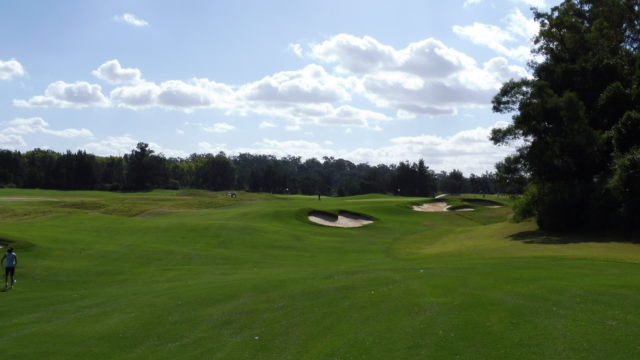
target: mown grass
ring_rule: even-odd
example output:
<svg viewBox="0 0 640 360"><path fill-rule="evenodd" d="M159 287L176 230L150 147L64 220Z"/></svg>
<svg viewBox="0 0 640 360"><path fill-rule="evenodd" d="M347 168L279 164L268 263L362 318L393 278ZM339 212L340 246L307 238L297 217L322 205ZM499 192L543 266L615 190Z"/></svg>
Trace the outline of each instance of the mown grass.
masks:
<svg viewBox="0 0 640 360"><path fill-rule="evenodd" d="M195 191L162 191L130 194L4 189L0 191L0 237L16 245L20 261L15 289L0 294L5 332L0 340L3 357L14 359L328 359L490 359L506 358L529 359L634 359L639 357L640 248L632 239L596 236L558 237L538 232L532 222L511 223L509 207L491 208L472 204L474 212L420 213L411 210L411 205L428 199L368 195L341 199L240 193L235 200L218 193ZM324 227L309 222L306 216L311 209L332 212L346 210L371 216L377 222L361 228L345 229ZM490 198L509 206L510 198ZM462 202L465 197L447 199L451 203ZM26 201L21 197L36 197L36 201Z"/></svg>

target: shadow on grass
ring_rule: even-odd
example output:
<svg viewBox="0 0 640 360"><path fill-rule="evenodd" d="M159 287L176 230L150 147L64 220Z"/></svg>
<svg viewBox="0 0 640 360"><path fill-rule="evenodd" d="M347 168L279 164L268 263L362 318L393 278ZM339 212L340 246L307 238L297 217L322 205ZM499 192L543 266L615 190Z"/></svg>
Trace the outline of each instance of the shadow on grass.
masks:
<svg viewBox="0 0 640 360"><path fill-rule="evenodd" d="M536 230L532 231L525 231L516 233L509 236L510 240L515 241L520 241L527 244L558 245L566 244L596 242L599 243L608 243L612 242L640 244L640 238L627 234L558 234L549 233L541 230Z"/></svg>

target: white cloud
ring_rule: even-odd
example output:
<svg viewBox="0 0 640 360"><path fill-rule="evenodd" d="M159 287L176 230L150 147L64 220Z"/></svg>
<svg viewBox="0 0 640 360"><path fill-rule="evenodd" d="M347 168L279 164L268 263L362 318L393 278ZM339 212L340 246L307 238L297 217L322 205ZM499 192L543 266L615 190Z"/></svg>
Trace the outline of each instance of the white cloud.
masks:
<svg viewBox="0 0 640 360"><path fill-rule="evenodd" d="M25 73L23 66L15 59L11 59L7 61L0 60L0 80L9 80L14 77L22 77Z"/></svg>
<svg viewBox="0 0 640 360"><path fill-rule="evenodd" d="M302 58L303 56L303 50L301 44L295 43L290 43L288 47L288 50L294 53L297 57Z"/></svg>
<svg viewBox="0 0 640 360"><path fill-rule="evenodd" d="M509 65L507 59L502 57L498 57L488 60L484 65L484 69L488 72L494 74L497 80L502 83L508 81L512 79L517 79L526 78L530 76L524 68L517 66Z"/></svg>
<svg viewBox="0 0 640 360"><path fill-rule="evenodd" d="M94 154L103 156L114 155L122 155L130 153L137 145L138 141L129 135L125 135L117 137L107 137L107 139L97 142L87 143L80 148L83 149Z"/></svg>
<svg viewBox="0 0 640 360"><path fill-rule="evenodd" d="M215 123L211 126L206 127L202 127L203 130L207 132L221 133L225 133L235 129L235 127L234 126L227 123L221 122L223 123Z"/></svg>
<svg viewBox="0 0 640 360"><path fill-rule="evenodd" d="M509 32L504 30L498 26L479 23L468 26L461 26L455 25L453 28L454 33L473 42L475 44L486 46L497 53L521 61L525 61L531 57L530 47L523 45L519 45L515 47L509 47L504 43L514 42L516 38Z"/></svg>
<svg viewBox="0 0 640 360"><path fill-rule="evenodd" d="M340 34L320 44L312 46L311 52L317 59L336 64L337 71L357 75L349 80L355 84L354 89L377 106L396 110L398 118L412 118L418 115L431 115L455 114L460 106L486 106L499 88L503 74L493 73L491 67L479 67L474 59L463 53L448 47L438 40L431 38L409 44L406 48L398 50L383 44L370 37L359 38L345 34Z"/></svg>
<svg viewBox="0 0 640 360"><path fill-rule="evenodd" d="M342 78L329 75L322 66L311 64L300 70L280 72L252 83L247 84L241 87L239 91L241 97L249 101L266 102L278 105L308 103L330 103L350 100L351 96L347 90L349 86L347 82Z"/></svg>
<svg viewBox="0 0 640 360"><path fill-rule="evenodd" d="M119 87L111 91L110 98L114 105L134 109L141 109L153 107L159 107L190 112L196 109L211 108L225 109L232 107L235 95L233 89L228 85L205 79L194 78L188 82L177 80L172 80L157 84L150 82L144 82L131 86Z"/></svg>
<svg viewBox="0 0 640 360"><path fill-rule="evenodd" d="M130 135L126 134L125 135L113 137L108 137L104 140L97 142L87 143L80 147L80 149L85 150L94 154L102 156L129 154L141 140L137 140ZM157 154L162 154L168 157L179 157L186 158L189 154L185 151L167 148L163 147L156 143L152 142L148 142L150 148Z"/></svg>
<svg viewBox="0 0 640 360"><path fill-rule="evenodd" d="M529 6L537 8L546 8L547 6L546 1L544 0L514 0L517 2L523 3Z"/></svg>
<svg viewBox="0 0 640 360"><path fill-rule="evenodd" d="M48 86L43 96L35 96L28 100L14 100L13 105L21 107L51 107L70 108L103 107L109 106L109 101L102 93L100 85L87 83L82 81L71 83L67 83L63 81L57 81Z"/></svg>
<svg viewBox="0 0 640 360"><path fill-rule="evenodd" d="M116 16L113 18L117 21L122 21L134 26L139 27L144 27L149 26L148 22L130 13L124 13L124 14Z"/></svg>
<svg viewBox="0 0 640 360"><path fill-rule="evenodd" d="M20 135L32 133L42 133L65 138L88 137L92 137L93 135L91 131L87 129L74 129L72 128L60 130L53 130L49 128L49 124L40 117L34 117L32 118L16 118L7 122L9 126L0 131L0 133L12 135Z"/></svg>
<svg viewBox="0 0 640 360"><path fill-rule="evenodd" d="M399 137L392 139L390 145L373 148L360 148L340 155L355 162L368 162L374 164L382 162L387 163L396 163L404 160L415 161L422 158L429 167L438 171L443 170L449 171L458 168L468 175L472 173L480 174L487 170L493 170L494 164L515 151L515 147L497 147L488 139L492 128L504 126L503 122L495 125L487 128L478 127L474 129L466 130L447 137L428 135L405 137Z"/></svg>
<svg viewBox="0 0 640 360"><path fill-rule="evenodd" d="M477 4L482 2L484 0L466 0L463 5L464 9L465 8L469 6Z"/></svg>
<svg viewBox="0 0 640 360"><path fill-rule="evenodd" d="M299 131L301 130L301 126L297 124L293 125L289 125L285 126L285 130L288 131Z"/></svg>
<svg viewBox="0 0 640 360"><path fill-rule="evenodd" d="M474 25L462 26L457 25L453 26L453 32L459 36L467 39L476 44L486 46L497 53L523 62L531 59L533 55L530 50L532 43L532 38L539 32L539 24L531 18L527 18L519 9L515 8L502 20L506 25L505 29L495 25L474 22Z"/></svg>
<svg viewBox="0 0 640 360"><path fill-rule="evenodd" d="M507 25L507 31L519 37L523 40L530 41L538 34L540 27L539 23L532 18L527 18L517 7L510 12L504 20Z"/></svg>
<svg viewBox="0 0 640 360"><path fill-rule="evenodd" d="M14 100L15 106L79 108L91 106L114 106L138 110L157 108L190 112L200 109L216 109L225 111L225 115L254 115L288 120L290 129L305 124L340 126L374 127L392 118L380 111L352 106L351 101L366 99L378 107L389 109L401 120L426 115L431 116L456 114L460 107L488 106L492 97L505 79L526 74L524 68L509 64L503 57L494 59L480 67L471 57L432 38L408 44L404 49L396 49L367 36L360 38L346 34L339 34L324 42L310 46L310 57L330 63L337 71L332 74L319 64L310 64L299 70L283 71L243 85L233 86L203 78L194 78L188 81L170 80L159 83L142 80L140 70L133 68L123 68L117 60L107 61L92 73L112 83L133 82L129 85L116 87L110 93L108 99L102 95L100 86L83 82L68 84L61 81L51 84L43 96L35 96L28 100ZM511 28L520 34L530 33L531 29L520 12L513 12L508 20ZM479 24L483 29L499 33L498 43L514 37L509 33L498 28Z"/></svg>
<svg viewBox="0 0 640 360"><path fill-rule="evenodd" d="M227 149L226 148L226 144L224 144L214 145L208 142L198 142L198 147L201 152L216 154L222 151L226 153L231 152Z"/></svg>
<svg viewBox="0 0 640 360"><path fill-rule="evenodd" d="M0 148L7 149L15 149L19 147L23 147L27 145L27 144L21 136L17 135L8 134L4 134L0 132Z"/></svg>
<svg viewBox="0 0 640 360"><path fill-rule="evenodd" d="M141 81L141 73L139 69L133 68L122 68L118 60L114 59L106 62L101 65L97 69L92 72L92 74L101 79L113 84L130 83L136 83Z"/></svg>
<svg viewBox="0 0 640 360"><path fill-rule="evenodd" d="M362 147L350 150L332 148L333 142L328 140L321 144L304 140L279 140L266 138L250 147L230 149L225 144L215 145L206 142L198 143L199 150L212 153L223 151L229 154L247 153L275 155L279 157L288 156L299 156L304 159L328 156L338 157L357 163L381 164L379 163L395 164L401 161L416 161L422 158L429 167L437 171L459 169L464 172L467 176L472 173L480 174L488 170L493 172L494 164L515 151L516 146L496 146L488 139L492 128L506 126L505 122L498 122L494 126L477 128L461 131L450 136L419 135L406 137L397 137L390 140L388 144L369 148Z"/></svg>
<svg viewBox="0 0 640 360"><path fill-rule="evenodd" d="M310 158L314 157L319 158L323 156L334 156L338 153L317 143L301 140L290 140L282 141L266 138L255 144L256 148L242 150L250 150L250 152L260 154L271 154L279 157L290 156L299 156L303 158Z"/></svg>
<svg viewBox="0 0 640 360"><path fill-rule="evenodd" d="M259 125L259 127L260 129L273 128L277 127L274 123L266 121L262 121Z"/></svg>
<svg viewBox="0 0 640 360"><path fill-rule="evenodd" d="M395 65L395 49L390 46L382 44L372 37L366 36L362 38L347 34L339 34L320 44L312 45L311 54L316 58L329 63L337 63L337 70L341 72L362 73L368 73L375 70Z"/></svg>
<svg viewBox="0 0 640 360"><path fill-rule="evenodd" d="M177 134L182 135L185 133L184 130L178 129L176 131Z"/></svg>

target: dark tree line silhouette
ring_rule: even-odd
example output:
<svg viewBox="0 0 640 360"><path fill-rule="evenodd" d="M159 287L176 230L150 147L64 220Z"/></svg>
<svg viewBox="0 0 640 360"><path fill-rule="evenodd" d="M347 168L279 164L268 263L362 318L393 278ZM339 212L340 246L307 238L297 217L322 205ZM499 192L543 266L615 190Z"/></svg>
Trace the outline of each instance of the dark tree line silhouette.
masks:
<svg viewBox="0 0 640 360"><path fill-rule="evenodd" d="M0 149L0 186L6 187L81 190L136 191L164 188L168 189L191 188L215 191L230 190L241 190L270 193L345 196L369 193L383 193L407 196L433 196L436 192L457 193L469 192L480 193L493 193L511 190L508 183L500 183L496 175L488 172L480 175L473 174L467 178L458 170L437 173L427 167L423 160L387 165L355 164L347 160L328 157L303 160L299 157L290 156L279 158L269 155L258 155L243 153L236 156L228 156L222 152L217 154L193 154L187 158L167 158L162 154L158 154L145 143L141 142L131 152L123 156L96 156L83 151L58 153L50 150L35 149L24 153Z"/></svg>

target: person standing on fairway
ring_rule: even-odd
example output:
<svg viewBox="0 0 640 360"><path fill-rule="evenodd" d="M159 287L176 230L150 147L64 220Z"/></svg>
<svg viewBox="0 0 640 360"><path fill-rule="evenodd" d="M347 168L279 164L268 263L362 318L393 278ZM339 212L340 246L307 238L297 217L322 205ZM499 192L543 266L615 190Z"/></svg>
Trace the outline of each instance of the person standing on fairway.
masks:
<svg viewBox="0 0 640 360"><path fill-rule="evenodd" d="M15 281L14 277L15 275L15 268L17 265L17 257L12 247L8 247L5 256L4 254L1 260L0 259L0 264L4 263L6 259L5 270L5 288L9 288L9 284L8 279L10 275L11 281L11 289Z"/></svg>

